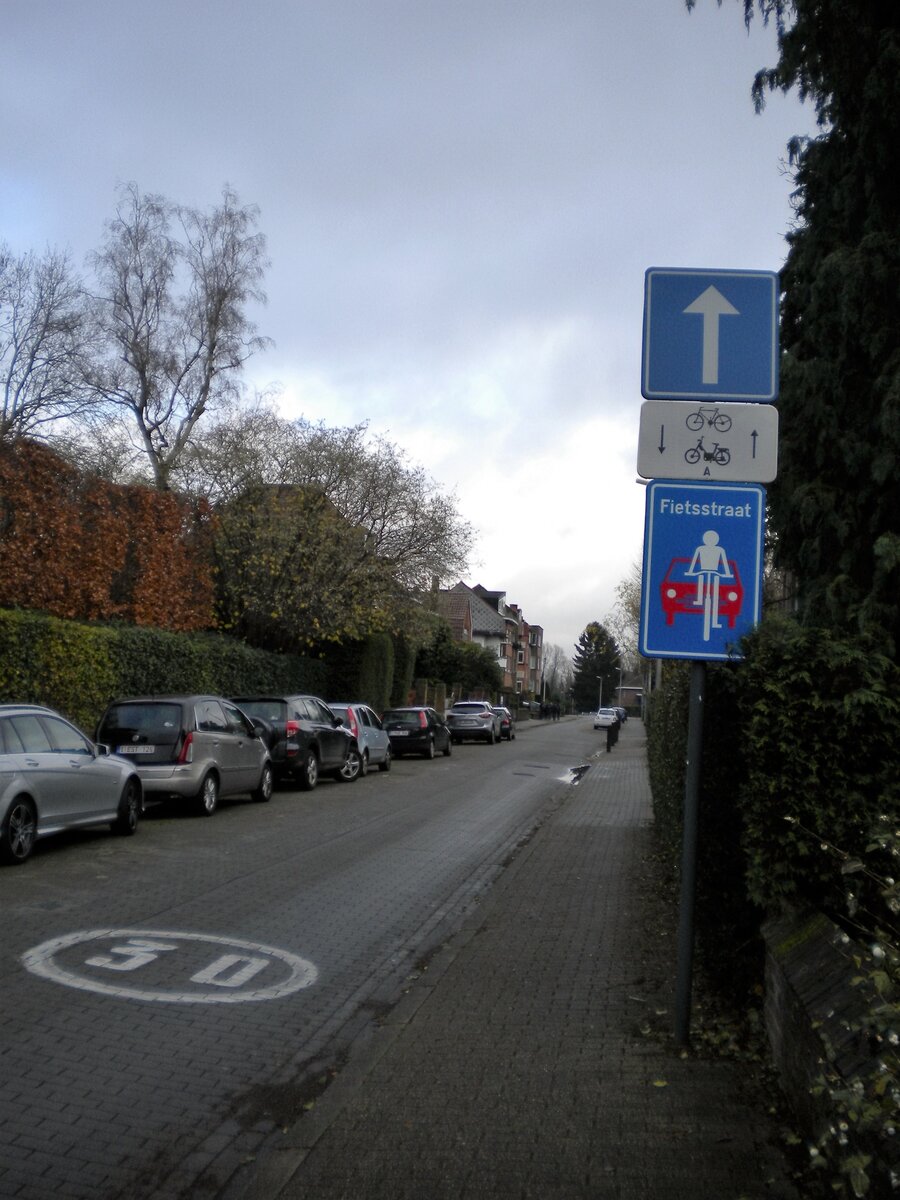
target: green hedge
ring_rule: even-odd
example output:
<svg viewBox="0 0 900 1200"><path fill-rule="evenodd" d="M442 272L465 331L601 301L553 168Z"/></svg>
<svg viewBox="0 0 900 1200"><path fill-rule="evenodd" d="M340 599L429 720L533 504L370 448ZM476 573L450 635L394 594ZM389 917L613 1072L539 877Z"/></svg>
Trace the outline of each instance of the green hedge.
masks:
<svg viewBox="0 0 900 1200"><path fill-rule="evenodd" d="M831 857L821 852L823 842L834 846L849 858L864 857L873 830L884 815L890 824L900 818L900 780L897 761L900 742L900 668L867 641L781 619L766 621L746 642L747 660L741 670L741 729L747 745L745 777L741 791L750 896L773 909L802 901L836 910L843 906L845 884Z"/></svg>
<svg viewBox="0 0 900 1200"><path fill-rule="evenodd" d="M394 644L389 634L380 633L371 635L362 641L331 649L327 653L328 679L326 700L363 701L380 714L389 706L390 694L394 671Z"/></svg>
<svg viewBox="0 0 900 1200"><path fill-rule="evenodd" d="M738 948L753 944L761 913L807 903L837 914L845 907L847 882L836 863L836 856L848 863L863 858L882 817L895 826L900 818L900 775L897 770L897 748L900 744L900 670L874 646L846 635L798 625L794 620L768 617L744 643L745 659L740 665L708 665L705 695L697 874L697 934L707 962L719 959L725 975L738 967ZM680 857L688 715L689 665L666 666L663 685L651 698L648 725L648 755L656 826L671 863L676 867Z"/></svg>
<svg viewBox="0 0 900 1200"><path fill-rule="evenodd" d="M108 702L117 696L201 691L224 695L261 691L306 691L323 696L327 690L327 668L325 662L253 649L241 642L216 634L178 634L144 627L84 625L25 611L0 609L0 702L42 703L57 709L86 731L91 733Z"/></svg>

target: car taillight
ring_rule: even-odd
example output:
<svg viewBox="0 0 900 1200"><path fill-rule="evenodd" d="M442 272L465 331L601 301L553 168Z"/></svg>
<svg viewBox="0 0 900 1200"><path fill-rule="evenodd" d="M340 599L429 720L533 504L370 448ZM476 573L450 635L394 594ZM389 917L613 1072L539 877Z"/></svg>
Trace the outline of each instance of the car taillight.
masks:
<svg viewBox="0 0 900 1200"><path fill-rule="evenodd" d="M420 728L427 729L427 718L425 713L420 711L418 715Z"/></svg>
<svg viewBox="0 0 900 1200"><path fill-rule="evenodd" d="M287 720L285 725L286 747L286 752L288 756L297 754L299 750L299 746L295 740L300 731L300 726L298 721L294 720Z"/></svg>
<svg viewBox="0 0 900 1200"><path fill-rule="evenodd" d="M358 739L359 728L358 723L352 710L348 710L347 715L350 732L355 739Z"/></svg>
<svg viewBox="0 0 900 1200"><path fill-rule="evenodd" d="M189 732L185 738L178 759L178 764L190 764L193 760L193 733Z"/></svg>
<svg viewBox="0 0 900 1200"><path fill-rule="evenodd" d="M478 714L482 719L488 720L492 720L492 714L485 711Z"/></svg>

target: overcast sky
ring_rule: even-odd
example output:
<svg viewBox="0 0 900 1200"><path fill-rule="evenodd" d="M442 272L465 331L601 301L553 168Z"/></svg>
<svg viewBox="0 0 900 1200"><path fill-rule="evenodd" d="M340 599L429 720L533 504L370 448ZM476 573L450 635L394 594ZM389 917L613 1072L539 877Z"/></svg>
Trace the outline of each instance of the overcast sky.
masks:
<svg viewBox="0 0 900 1200"><path fill-rule="evenodd" d="M738 0L700 0L690 15L681 0L264 0L3 0L0 46L0 236L17 252L67 246L77 266L99 242L122 181L199 208L214 205L226 183L258 208L271 262L258 326L276 345L249 364L249 388L279 384L281 411L338 426L366 420L420 463L478 531L468 583L502 591L569 654L586 624L611 612L617 586L642 553L644 488L636 482L643 279L648 266L780 269L791 218L786 142L813 129L812 111L778 95L756 116L749 96L755 71L776 62L775 35L757 20L747 34Z"/></svg>

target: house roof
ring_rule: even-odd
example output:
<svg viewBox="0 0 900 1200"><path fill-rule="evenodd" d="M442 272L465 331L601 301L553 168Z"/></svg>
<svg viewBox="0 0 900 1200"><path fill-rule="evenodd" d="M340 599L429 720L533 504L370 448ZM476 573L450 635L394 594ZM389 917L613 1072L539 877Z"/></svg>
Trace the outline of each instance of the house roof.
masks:
<svg viewBox="0 0 900 1200"><path fill-rule="evenodd" d="M472 619L472 629L474 635L496 636L502 638L505 634L506 624L503 617L479 596L477 592L464 583L459 582L445 594L461 593L469 597Z"/></svg>

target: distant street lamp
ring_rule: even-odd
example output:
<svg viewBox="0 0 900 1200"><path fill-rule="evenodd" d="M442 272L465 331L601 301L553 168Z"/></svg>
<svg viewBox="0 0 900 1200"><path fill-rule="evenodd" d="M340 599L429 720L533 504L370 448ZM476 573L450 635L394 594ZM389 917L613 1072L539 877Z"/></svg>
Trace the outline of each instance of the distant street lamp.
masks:
<svg viewBox="0 0 900 1200"><path fill-rule="evenodd" d="M600 684L598 706L598 712L602 707L603 683L603 676L597 676L596 678L598 679Z"/></svg>

